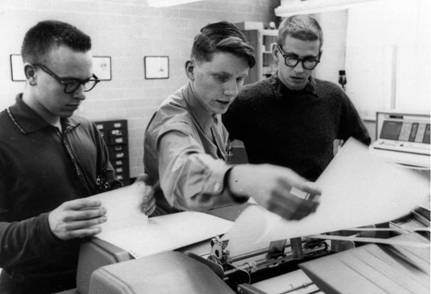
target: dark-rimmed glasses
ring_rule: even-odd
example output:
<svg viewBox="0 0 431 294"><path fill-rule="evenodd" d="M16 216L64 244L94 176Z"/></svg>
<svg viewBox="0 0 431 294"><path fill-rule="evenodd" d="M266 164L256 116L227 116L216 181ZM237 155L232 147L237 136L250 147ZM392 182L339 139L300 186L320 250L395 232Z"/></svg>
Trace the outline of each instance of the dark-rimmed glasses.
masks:
<svg viewBox="0 0 431 294"><path fill-rule="evenodd" d="M283 57L285 62L285 65L292 68L295 68L298 64L300 62L302 63L302 67L307 70L311 70L315 68L318 64L320 61L320 54L317 56L306 56L302 58L301 58L294 54L288 54L282 49L280 45L276 44L278 45L276 45L280 53Z"/></svg>
<svg viewBox="0 0 431 294"><path fill-rule="evenodd" d="M88 92L92 90L100 81L94 73L90 78L83 80L76 78L62 78L57 75L47 67L45 65L36 63L37 64L33 64L34 67L38 67L46 73L55 79L56 81L64 86L64 93L66 94L70 94L74 93L77 89L83 86L83 90L84 92Z"/></svg>

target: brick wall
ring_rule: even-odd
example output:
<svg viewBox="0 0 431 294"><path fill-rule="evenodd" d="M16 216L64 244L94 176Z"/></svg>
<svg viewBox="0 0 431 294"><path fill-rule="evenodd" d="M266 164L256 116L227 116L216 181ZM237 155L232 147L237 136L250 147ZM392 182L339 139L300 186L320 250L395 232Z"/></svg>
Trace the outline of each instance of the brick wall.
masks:
<svg viewBox="0 0 431 294"><path fill-rule="evenodd" d="M0 53L0 87L2 91L0 98L0 109L14 102L15 94L23 90L24 82L12 82L10 76L9 54L19 53L22 40L25 32L38 21L48 19L56 19L72 23L91 36L93 43L93 55L107 55L112 57L112 81L100 83L88 96L78 113L93 120L128 119L129 125L130 170L133 177L143 171L142 160L143 150L142 145L145 128L152 113L164 98L186 82L183 65L189 55L193 37L204 24L225 19L232 22L251 21L267 22L274 20L273 9L280 4L278 0L210 0L167 8L149 8L144 0L0 0L0 34L1 38ZM148 55L168 55L170 64L170 78L166 80L144 80L143 57Z"/></svg>

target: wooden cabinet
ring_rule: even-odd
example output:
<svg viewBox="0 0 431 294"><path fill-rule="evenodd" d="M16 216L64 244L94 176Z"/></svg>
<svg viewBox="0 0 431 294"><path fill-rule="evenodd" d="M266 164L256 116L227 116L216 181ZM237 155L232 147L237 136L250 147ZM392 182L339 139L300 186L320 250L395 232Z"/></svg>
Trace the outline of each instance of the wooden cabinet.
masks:
<svg viewBox="0 0 431 294"><path fill-rule="evenodd" d="M278 30L271 30L263 29L263 23L247 22L242 23L238 23L236 24L245 34L249 42L255 49L256 65L250 70L248 79L247 79L246 83L250 83L258 81L264 79L269 76L276 71L276 66L275 66L272 54L272 45L277 42Z"/></svg>

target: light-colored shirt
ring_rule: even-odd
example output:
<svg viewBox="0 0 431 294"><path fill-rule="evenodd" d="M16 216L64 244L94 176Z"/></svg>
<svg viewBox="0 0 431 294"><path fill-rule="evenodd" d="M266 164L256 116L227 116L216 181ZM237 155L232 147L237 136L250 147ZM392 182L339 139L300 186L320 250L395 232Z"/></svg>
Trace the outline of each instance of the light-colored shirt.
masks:
<svg viewBox="0 0 431 294"><path fill-rule="evenodd" d="M153 116L146 129L144 145L144 163L146 171L153 184L159 183L161 190L156 188L156 198L158 207L167 212L172 212L178 210L206 210L234 203L228 192L224 188L224 177L230 167L227 163L228 134L222 123L219 115L213 115L208 112L194 94L190 84L187 84L165 100Z"/></svg>

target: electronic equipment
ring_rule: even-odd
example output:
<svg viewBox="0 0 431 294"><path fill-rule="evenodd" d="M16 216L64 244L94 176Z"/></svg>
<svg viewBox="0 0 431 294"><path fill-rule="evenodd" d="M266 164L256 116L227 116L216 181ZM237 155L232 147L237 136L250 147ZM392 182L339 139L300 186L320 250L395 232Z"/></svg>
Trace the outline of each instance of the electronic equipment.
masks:
<svg viewBox="0 0 431 294"><path fill-rule="evenodd" d="M226 249L228 241L215 237L210 242L205 241L176 250L134 259L125 251L101 240L94 239L81 249L80 264L78 268L78 288L76 293L84 294L161 293L201 293L254 294L287 293L291 294L372 293L429 293L430 256L429 247L430 210L419 208L401 218L380 226L351 229L358 234L372 234L373 238L357 235L354 240L357 247L333 253L333 237L351 239L346 237L327 235L328 241L309 238L298 238L287 240L274 240L269 242L268 247L246 253L239 256L231 256ZM365 239L385 240L386 245L358 243ZM404 246L402 242L411 242L420 246Z"/></svg>
<svg viewBox="0 0 431 294"><path fill-rule="evenodd" d="M222 240L219 238L213 238L210 243L211 253L203 257L190 252L187 254L191 257L207 265L234 291L238 293L262 293L257 290L255 284L259 282L295 271L300 271L298 265L303 262L330 254L329 246L329 242L323 240L319 240L296 238L288 240L275 240L270 242L267 248L262 249L249 252L240 256L230 256L229 251L225 250L228 240ZM293 286L285 286L283 290L290 290L301 287L305 284L314 284L304 276L302 281Z"/></svg>
<svg viewBox="0 0 431 294"><path fill-rule="evenodd" d="M369 147L372 152L382 156L387 159L401 164L422 168L429 169L430 165L431 148L430 141L430 115L387 112L376 112L376 141Z"/></svg>

